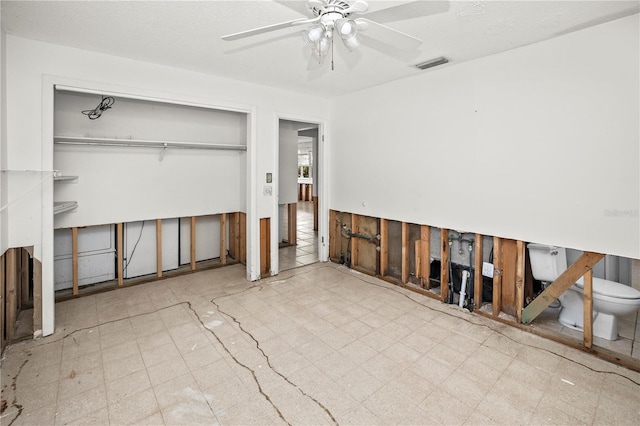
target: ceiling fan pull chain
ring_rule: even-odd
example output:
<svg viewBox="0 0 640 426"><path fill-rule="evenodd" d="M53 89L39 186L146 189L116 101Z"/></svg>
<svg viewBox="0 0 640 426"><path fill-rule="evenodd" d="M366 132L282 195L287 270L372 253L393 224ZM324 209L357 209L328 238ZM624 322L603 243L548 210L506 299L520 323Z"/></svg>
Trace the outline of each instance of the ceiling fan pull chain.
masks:
<svg viewBox="0 0 640 426"><path fill-rule="evenodd" d="M331 68L333 72L334 70L334 48L333 37L331 37Z"/></svg>

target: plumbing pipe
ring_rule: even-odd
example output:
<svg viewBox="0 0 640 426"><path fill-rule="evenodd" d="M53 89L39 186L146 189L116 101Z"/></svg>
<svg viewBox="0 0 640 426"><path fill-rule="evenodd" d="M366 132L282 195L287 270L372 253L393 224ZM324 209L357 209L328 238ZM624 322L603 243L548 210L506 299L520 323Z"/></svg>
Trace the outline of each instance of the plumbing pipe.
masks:
<svg viewBox="0 0 640 426"><path fill-rule="evenodd" d="M469 276L469 270L468 272L466 269L462 271L462 279L460 292L459 299L459 307L462 308L464 307L466 292L467 281Z"/></svg>

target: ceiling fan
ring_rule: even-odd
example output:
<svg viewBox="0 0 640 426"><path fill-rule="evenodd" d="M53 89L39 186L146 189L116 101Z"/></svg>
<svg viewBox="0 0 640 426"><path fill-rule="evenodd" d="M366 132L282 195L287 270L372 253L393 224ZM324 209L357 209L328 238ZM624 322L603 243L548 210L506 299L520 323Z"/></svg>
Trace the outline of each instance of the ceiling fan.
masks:
<svg viewBox="0 0 640 426"><path fill-rule="evenodd" d="M363 17L354 18L354 15L364 14L368 9L368 3L362 0L357 0L351 3L341 0L307 0L308 13L314 16L309 18L301 18L248 30L223 36L222 40L231 41L286 28L300 25L309 24L301 33L304 43L312 49L312 57L321 62L333 48L334 38L340 38L349 51L354 51L360 44L358 34L374 27L376 35L384 38L384 42L398 49L408 50L417 48L422 42L421 40L389 27ZM375 12L377 17L383 11L399 8L397 6Z"/></svg>

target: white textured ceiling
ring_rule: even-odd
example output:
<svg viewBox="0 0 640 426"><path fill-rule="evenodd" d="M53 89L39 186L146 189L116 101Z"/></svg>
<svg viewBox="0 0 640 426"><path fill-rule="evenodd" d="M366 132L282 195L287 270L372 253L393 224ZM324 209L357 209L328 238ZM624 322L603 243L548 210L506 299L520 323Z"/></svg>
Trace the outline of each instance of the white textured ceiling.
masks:
<svg viewBox="0 0 640 426"><path fill-rule="evenodd" d="M640 1L387 1L369 0L369 11L364 16L424 40L420 48L412 52L397 51L363 33L361 48L352 54L338 42L335 47L335 70L331 71L329 62L317 70L307 71L307 64L310 53L300 38L301 27L294 27L231 42L220 40L223 35L308 16L305 1L105 1L2 1L2 29L8 34L160 64L328 97L427 72L415 69L411 65L445 55L453 64L515 48L636 13L640 10Z"/></svg>

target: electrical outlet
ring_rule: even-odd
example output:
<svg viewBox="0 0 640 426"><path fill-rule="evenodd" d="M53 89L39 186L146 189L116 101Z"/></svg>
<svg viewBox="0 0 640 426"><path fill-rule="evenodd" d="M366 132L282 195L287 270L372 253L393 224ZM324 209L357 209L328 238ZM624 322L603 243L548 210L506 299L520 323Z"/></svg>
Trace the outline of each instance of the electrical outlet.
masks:
<svg viewBox="0 0 640 426"><path fill-rule="evenodd" d="M266 196L272 196L272 186L268 185L263 187L263 195Z"/></svg>
<svg viewBox="0 0 640 426"><path fill-rule="evenodd" d="M493 278L494 274L494 267L492 263L484 262L483 261L482 271L482 275L489 278Z"/></svg>

